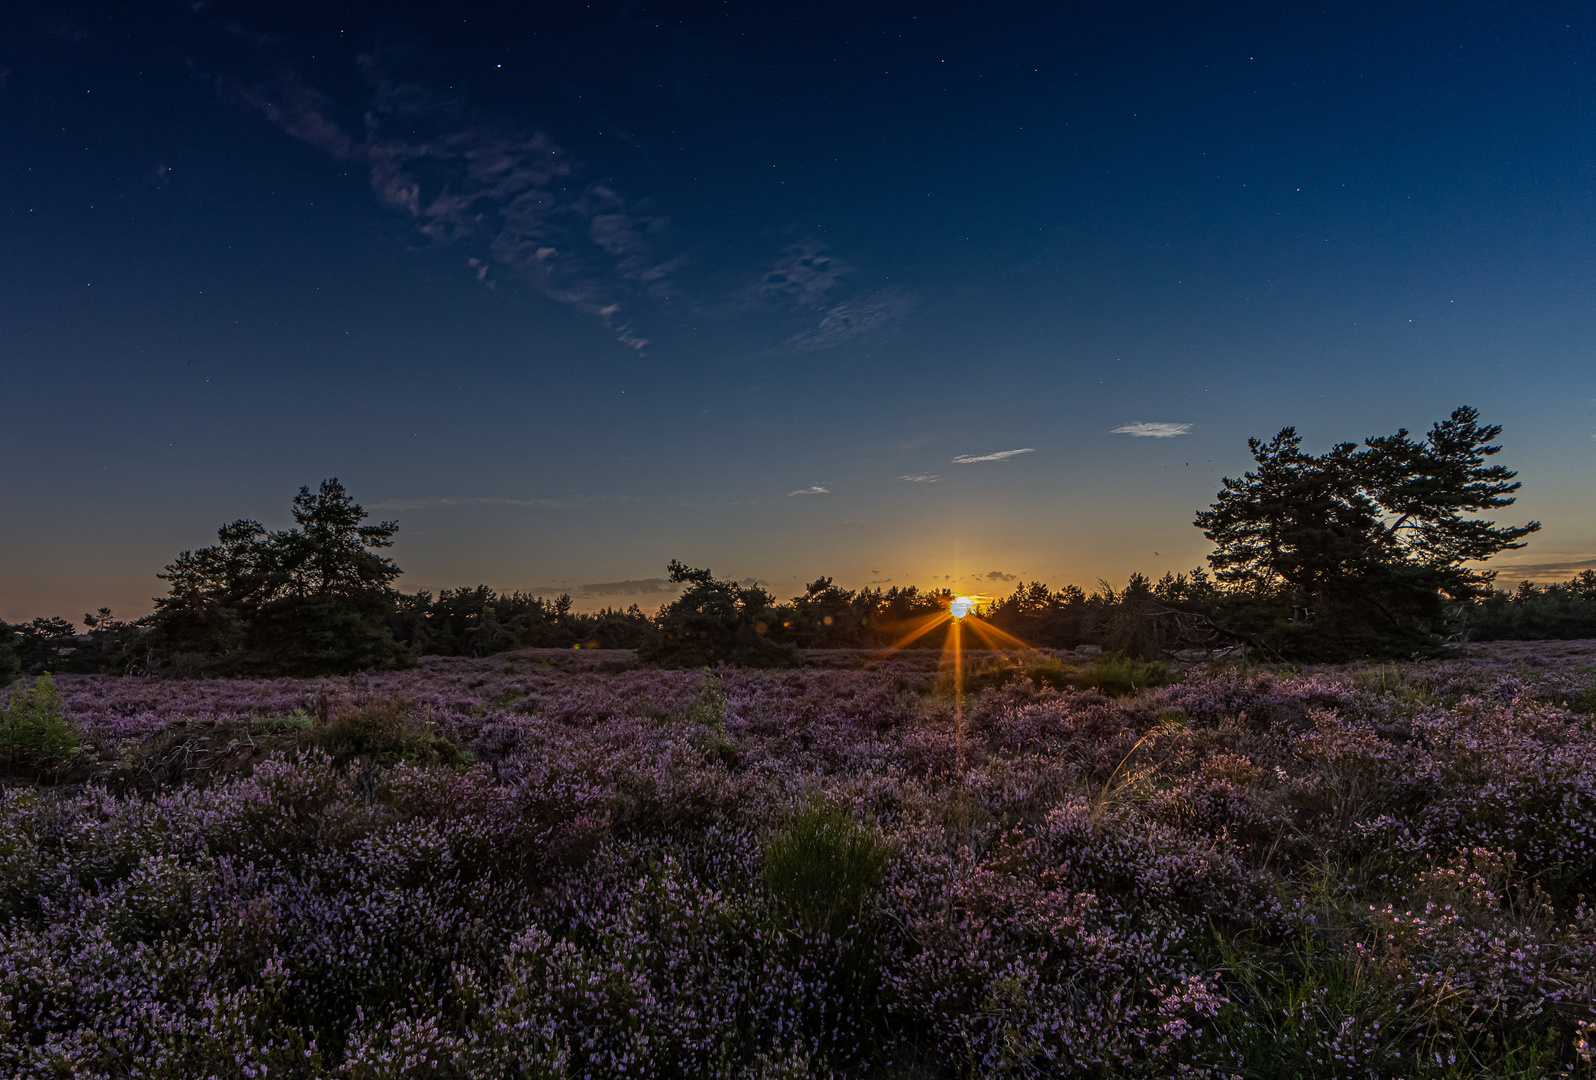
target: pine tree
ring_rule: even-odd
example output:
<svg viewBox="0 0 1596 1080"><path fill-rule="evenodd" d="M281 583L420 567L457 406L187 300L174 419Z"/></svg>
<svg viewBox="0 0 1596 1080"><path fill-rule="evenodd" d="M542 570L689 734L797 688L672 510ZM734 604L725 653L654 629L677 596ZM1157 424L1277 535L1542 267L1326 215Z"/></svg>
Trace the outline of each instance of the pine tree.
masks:
<svg viewBox="0 0 1596 1080"><path fill-rule="evenodd" d="M387 624L398 608L398 594L391 584L403 571L378 551L392 545L398 523L363 524L367 515L336 478L323 481L316 493L303 486L293 502L294 528L269 533L259 522L241 519L219 529L217 546L182 552L160 577L170 583L170 595L158 599L151 644L171 660L184 654L203 656L205 666L218 673L317 674L402 666L410 661L410 650L395 641Z"/></svg>
<svg viewBox="0 0 1596 1080"><path fill-rule="evenodd" d="M1236 631L1301 658L1340 659L1358 655L1401 654L1433 649L1445 634L1458 604L1487 594L1495 573L1472 566L1502 551L1524 547L1523 538L1540 528L1538 521L1512 527L1469 515L1510 506L1519 485L1512 470L1485 462L1502 449L1494 444L1501 426L1481 424L1475 409L1461 406L1418 441L1405 430L1357 443L1339 443L1319 457L1304 452L1295 428L1284 428L1271 441L1248 440L1258 468L1239 479L1225 479L1217 501L1194 522L1216 546L1209 560L1217 580L1231 590L1222 607Z"/></svg>

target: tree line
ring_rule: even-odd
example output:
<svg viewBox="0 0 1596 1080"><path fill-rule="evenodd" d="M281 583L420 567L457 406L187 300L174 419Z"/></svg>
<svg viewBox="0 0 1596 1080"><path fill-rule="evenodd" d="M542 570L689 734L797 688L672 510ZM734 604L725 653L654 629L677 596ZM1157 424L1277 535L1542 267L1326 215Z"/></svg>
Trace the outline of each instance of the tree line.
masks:
<svg viewBox="0 0 1596 1080"><path fill-rule="evenodd" d="M1483 561L1523 545L1540 523L1506 526L1476 515L1508 507L1520 486L1511 470L1492 463L1501 429L1462 406L1419 439L1403 430L1311 455L1293 427L1248 443L1257 468L1223 483L1216 500L1194 522L1215 545L1206 569L1088 590L1029 582L984 607L980 617L1031 645L1056 649L1091 645L1132 656L1242 648L1290 662L1426 656L1465 638L1596 637L1596 572L1586 571L1566 583L1499 591ZM671 561L669 577L683 592L651 617L636 607L578 613L571 598L497 592L485 586L403 593L394 586L401 569L385 554L399 528L393 520L373 523L336 478L294 497L291 528L273 531L247 518L222 526L213 546L182 552L159 576L169 587L151 615L129 623L104 610L84 617L84 631L58 616L0 628L0 682L24 671L90 671L177 675L313 675L407 666L423 655L483 656L524 647L635 648L643 660L675 667L723 662L763 667L801 663L802 649L885 646L953 600L950 591L906 588L848 590L823 576L784 602L760 585L718 579L710 571ZM932 629L915 644L940 648L943 631Z"/></svg>

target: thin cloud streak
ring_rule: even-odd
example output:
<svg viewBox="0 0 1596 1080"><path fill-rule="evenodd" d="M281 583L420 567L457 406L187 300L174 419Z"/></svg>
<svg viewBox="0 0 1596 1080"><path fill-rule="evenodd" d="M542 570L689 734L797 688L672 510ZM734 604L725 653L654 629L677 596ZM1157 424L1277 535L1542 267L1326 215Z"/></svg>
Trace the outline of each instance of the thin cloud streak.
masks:
<svg viewBox="0 0 1596 1080"><path fill-rule="evenodd" d="M506 507L540 509L571 509L589 500L523 499L490 497L443 497L426 499L412 499L394 498L371 504L372 509L397 511L489 507Z"/></svg>
<svg viewBox="0 0 1596 1080"><path fill-rule="evenodd" d="M1482 568L1496 572L1498 582L1503 584L1523 580L1539 582L1567 581L1587 570L1596 570L1596 556L1574 554L1560 560L1552 559L1534 563L1500 565L1489 563Z"/></svg>
<svg viewBox="0 0 1596 1080"><path fill-rule="evenodd" d="M681 586L662 578L652 578L612 582L582 584L577 587L577 595L583 598L594 598L610 596L626 596L668 594L680 591Z"/></svg>
<svg viewBox="0 0 1596 1080"><path fill-rule="evenodd" d="M897 478L901 481L916 483L933 483L938 481L942 478L940 474L910 474L908 475L902 475Z"/></svg>
<svg viewBox="0 0 1596 1080"><path fill-rule="evenodd" d="M1022 454L1034 452L1034 448L1023 448L982 455L960 455L953 458L952 463L965 464L1004 460Z"/></svg>
<svg viewBox="0 0 1596 1080"><path fill-rule="evenodd" d="M549 510L569 510L577 505L561 499L384 499L379 503L372 503L372 510L449 510L480 506L513 506L522 509Z"/></svg>
<svg viewBox="0 0 1596 1080"><path fill-rule="evenodd" d="M826 494L830 493L828 488L819 485L815 485L808 488L792 491L788 493L788 497Z"/></svg>
<svg viewBox="0 0 1596 1080"><path fill-rule="evenodd" d="M1168 438L1188 434L1194 425L1190 423L1148 422L1134 422L1112 429L1109 433L1141 437Z"/></svg>

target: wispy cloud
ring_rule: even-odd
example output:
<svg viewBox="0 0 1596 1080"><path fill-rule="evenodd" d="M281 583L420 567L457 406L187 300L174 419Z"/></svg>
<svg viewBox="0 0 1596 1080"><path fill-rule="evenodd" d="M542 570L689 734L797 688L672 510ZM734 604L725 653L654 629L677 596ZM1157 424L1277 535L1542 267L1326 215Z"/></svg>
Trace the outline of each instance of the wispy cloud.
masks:
<svg viewBox="0 0 1596 1080"><path fill-rule="evenodd" d="M1004 460L1022 454L1034 452L1034 448L1022 448L981 455L960 455L953 458L952 463L965 464Z"/></svg>
<svg viewBox="0 0 1596 1080"><path fill-rule="evenodd" d="M1141 437L1167 438L1187 434L1193 426L1191 423L1152 422L1132 422L1113 429L1110 433Z"/></svg>
<svg viewBox="0 0 1596 1080"><path fill-rule="evenodd" d="M652 578L600 583L581 584L577 588L577 594L584 598L593 598L611 596L626 596L668 594L680 591L681 586L661 578Z"/></svg>
<svg viewBox="0 0 1596 1080"><path fill-rule="evenodd" d="M938 481L942 478L940 474L910 474L898 476L898 480L916 483L933 483Z"/></svg>
<svg viewBox="0 0 1596 1080"><path fill-rule="evenodd" d="M597 316L622 344L640 350L647 344L622 313L626 296L664 297L681 259L659 250L668 221L644 200L631 200L607 183L585 179L583 164L545 133L489 122L474 115L462 99L396 73L404 57L391 52L366 55L361 62L370 97L349 111L363 115L363 130L356 132L339 123L331 98L304 82L292 65L280 64L273 75L253 83L219 78L218 89L252 108L285 133L338 159L364 165L372 190L383 205L409 218L417 232L439 245L462 245L475 251L467 262L479 279L494 286L493 266L512 272L544 296Z"/></svg>
<svg viewBox="0 0 1596 1080"><path fill-rule="evenodd" d="M487 507L504 507L542 509L570 509L588 500L525 499L488 497L443 497L439 498L413 499L394 498L371 504L371 508L377 510L424 510Z"/></svg>
<svg viewBox="0 0 1596 1080"><path fill-rule="evenodd" d="M402 217L429 243L461 250L467 272L492 289L522 281L536 293L596 317L623 346L642 351L650 342L635 320L643 301L662 301L681 292L680 273L687 260L671 241L670 219L648 199L629 196L541 129L489 118L423 68L430 61L418 49L383 47L359 58L364 92L332 94L308 81L279 39L230 25L226 32L253 45L259 67L254 75L225 74L214 79L219 93L255 112L286 134L363 173L380 204ZM802 351L818 351L891 333L913 307L913 296L893 287L862 295L848 285L853 269L813 236L788 245L752 284L758 303L807 324L784 344Z"/></svg>
<svg viewBox="0 0 1596 1080"><path fill-rule="evenodd" d="M997 570L994 570L987 573L984 577L988 580L996 582L1010 582L1018 580L1018 575Z"/></svg>
<svg viewBox="0 0 1596 1080"><path fill-rule="evenodd" d="M1495 562L1484 565L1484 569L1496 571L1499 586L1523 580L1541 582L1566 581L1575 577L1585 570L1596 569L1596 556L1585 554L1571 554L1561 558L1544 558L1541 562L1503 565Z"/></svg>
<svg viewBox="0 0 1596 1080"><path fill-rule="evenodd" d="M339 124L329 117L332 110L330 99L318 91L299 82L292 70L282 73L275 81L275 86L246 86L225 83L223 88L232 90L242 102L258 111L271 123L290 135L338 159L348 158L355 149L354 140Z"/></svg>
<svg viewBox="0 0 1596 1080"><path fill-rule="evenodd" d="M899 324L912 306L912 297L898 289L883 289L862 297L845 296L845 283L853 268L831 254L824 243L812 237L787 247L762 275L757 288L762 302L788 305L815 321L810 326L788 338L787 344L804 351L819 351L891 330Z"/></svg>
<svg viewBox="0 0 1596 1080"><path fill-rule="evenodd" d="M846 264L834 258L823 243L816 239L806 239L785 249L765 272L759 290L768 299L786 296L805 307L822 307L849 269Z"/></svg>
<svg viewBox="0 0 1596 1080"><path fill-rule="evenodd" d="M810 487L789 492L787 497L826 494L830 493L828 488L820 485L815 485Z"/></svg>
<svg viewBox="0 0 1596 1080"><path fill-rule="evenodd" d="M899 325L912 306L912 299L905 294L888 289L860 299L842 301L823 310L818 324L793 336L788 342L803 351L816 351L835 347L846 342L887 332Z"/></svg>

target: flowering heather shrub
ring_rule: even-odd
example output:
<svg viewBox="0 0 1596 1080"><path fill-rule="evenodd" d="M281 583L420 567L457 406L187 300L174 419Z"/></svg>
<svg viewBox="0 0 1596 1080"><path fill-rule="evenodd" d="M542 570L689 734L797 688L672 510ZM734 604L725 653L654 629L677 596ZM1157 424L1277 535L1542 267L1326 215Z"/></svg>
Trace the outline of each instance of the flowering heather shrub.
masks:
<svg viewBox="0 0 1596 1080"><path fill-rule="evenodd" d="M1022 677L967 697L959 747L953 698L938 691L934 657L826 657L834 666L781 671L639 669L626 654L523 652L340 680L190 681L60 677L60 714L81 738L49 786L23 775L0 788L0 1075L58 1077L990 1077L1039 1076L1377 1077L1596 1076L1596 914L1596 733L1588 703L1596 650L1564 641L1539 651L1519 642L1440 662L1280 671L1228 666L1118 698Z"/></svg>
<svg viewBox="0 0 1596 1080"><path fill-rule="evenodd" d="M1548 1013L1566 1012L1575 1022L1586 1021L1596 982L1596 915L1582 901L1560 915L1544 894L1515 874L1515 857L1498 849L1480 847L1464 851L1416 878L1414 908L1400 910L1391 903L1371 908L1374 933L1357 947L1361 954L1377 957L1376 968L1387 982L1387 992L1406 1005L1406 1023L1419 1026L1426 1040L1451 1051L1450 1043L1475 1044L1483 1036L1511 1041L1518 1029Z"/></svg>

